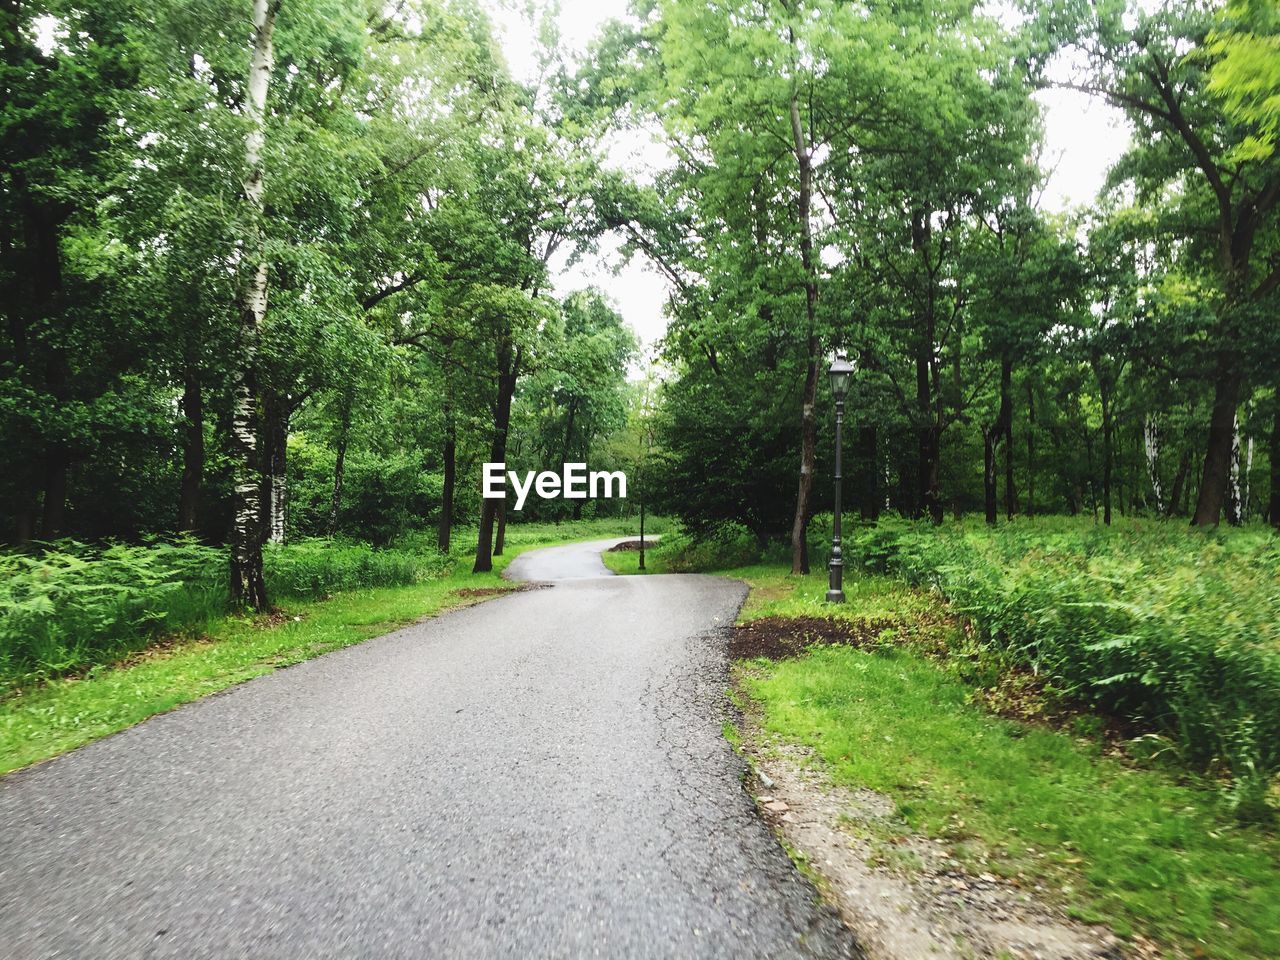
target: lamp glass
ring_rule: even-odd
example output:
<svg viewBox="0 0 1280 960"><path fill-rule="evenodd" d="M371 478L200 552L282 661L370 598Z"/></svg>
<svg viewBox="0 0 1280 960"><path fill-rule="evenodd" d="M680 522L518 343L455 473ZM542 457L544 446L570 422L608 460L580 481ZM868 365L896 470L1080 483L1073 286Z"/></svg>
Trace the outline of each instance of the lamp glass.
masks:
<svg viewBox="0 0 1280 960"><path fill-rule="evenodd" d="M841 399L847 395L851 378L854 368L852 364L841 355L833 361L828 372L830 385L833 393L836 397Z"/></svg>

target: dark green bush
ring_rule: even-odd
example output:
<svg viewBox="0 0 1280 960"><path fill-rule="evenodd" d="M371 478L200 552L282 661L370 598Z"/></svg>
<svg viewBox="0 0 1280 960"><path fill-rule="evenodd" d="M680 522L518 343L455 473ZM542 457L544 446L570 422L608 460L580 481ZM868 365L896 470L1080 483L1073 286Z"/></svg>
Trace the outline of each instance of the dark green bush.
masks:
<svg viewBox="0 0 1280 960"><path fill-rule="evenodd" d="M871 570L895 574L939 592L972 622L982 640L1014 656L1071 697L1174 738L1188 763L1201 769L1229 771L1240 808L1257 807L1280 763L1280 543L1263 531L1201 532L1167 524L1132 522L1109 528L1060 520L990 527L959 524L937 527L890 520L856 530L846 554Z"/></svg>
<svg viewBox="0 0 1280 960"><path fill-rule="evenodd" d="M713 525L706 533L695 538L686 533L664 534L656 550L670 571L677 572L691 572L731 568L756 563L761 560L762 550L756 537L743 525L730 522Z"/></svg>

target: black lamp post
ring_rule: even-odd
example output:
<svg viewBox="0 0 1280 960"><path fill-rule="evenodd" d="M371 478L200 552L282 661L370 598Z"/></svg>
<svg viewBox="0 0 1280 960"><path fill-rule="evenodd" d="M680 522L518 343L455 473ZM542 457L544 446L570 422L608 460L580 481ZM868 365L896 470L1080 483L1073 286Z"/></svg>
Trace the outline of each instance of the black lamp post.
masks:
<svg viewBox="0 0 1280 960"><path fill-rule="evenodd" d="M829 565L829 588L826 594L826 602L844 603L845 597L842 587L843 564L842 553L842 433L844 406L854 366L843 356L837 356L829 368L829 380L836 406L834 494L834 518L832 547Z"/></svg>

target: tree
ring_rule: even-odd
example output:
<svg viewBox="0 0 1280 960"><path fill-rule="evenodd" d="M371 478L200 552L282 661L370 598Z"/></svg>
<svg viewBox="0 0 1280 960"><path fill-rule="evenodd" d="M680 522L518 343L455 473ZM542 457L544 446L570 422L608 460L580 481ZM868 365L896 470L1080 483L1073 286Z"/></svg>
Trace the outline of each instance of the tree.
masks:
<svg viewBox="0 0 1280 960"><path fill-rule="evenodd" d="M1216 321L1212 334L1213 356L1207 375L1213 394L1198 497L1192 523L1203 526L1218 523L1227 497L1238 406L1245 386L1249 355L1244 345L1257 340L1261 302L1274 296L1280 283L1280 264L1265 261L1280 202L1280 160L1265 112L1259 115L1256 101L1237 87L1243 112L1227 124L1212 89L1232 88L1253 51L1252 41L1211 41L1215 21L1200 3L1168 4L1151 13L1115 2L1098 4L1063 0L1042 6L1038 25L1048 49L1058 42L1082 54L1087 67L1064 86L1103 97L1126 111L1136 128L1135 146L1113 177L1133 181L1143 199L1163 198L1166 191L1175 190L1165 227L1185 241L1187 266L1212 279ZM1263 3L1242 3L1232 6L1235 17L1252 18L1259 30L1274 29L1274 17ZM1214 50L1224 63L1213 78Z"/></svg>

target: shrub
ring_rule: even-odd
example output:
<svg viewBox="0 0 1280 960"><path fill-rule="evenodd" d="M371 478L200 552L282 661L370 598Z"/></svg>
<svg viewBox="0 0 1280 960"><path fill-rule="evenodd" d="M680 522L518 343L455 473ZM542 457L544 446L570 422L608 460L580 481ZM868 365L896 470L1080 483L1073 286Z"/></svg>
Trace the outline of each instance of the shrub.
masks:
<svg viewBox="0 0 1280 960"><path fill-rule="evenodd" d="M0 678L16 679L65 673L139 647L157 634L198 624L226 610L225 560L221 551L190 543L158 544L147 546L113 545L100 550L69 541L35 555L0 553Z"/></svg>
<svg viewBox="0 0 1280 960"><path fill-rule="evenodd" d="M269 545L264 553L264 572L269 596L314 597L349 589L410 584L441 575L447 565L447 558L433 552L414 553L397 549L372 549L368 545L353 542L312 539L283 546Z"/></svg>
<svg viewBox="0 0 1280 960"><path fill-rule="evenodd" d="M1271 778L1280 768L1280 545L1271 534L1247 531L1201 532L1163 524L1131 522L1108 528L1060 520L1007 525L994 529L958 524L939 528L893 520L855 530L846 555L876 572L891 573L943 594L974 625L982 641L999 648L1048 679L1066 695L1176 739L1187 762L1202 769L1226 771L1233 781L1232 797L1242 811L1257 810Z"/></svg>
<svg viewBox="0 0 1280 960"><path fill-rule="evenodd" d="M36 553L0 553L0 686L55 676L113 660L147 645L160 635L196 629L229 611L226 550L183 541L137 546L118 544L98 548L65 541ZM311 540L285 546L269 545L264 554L264 571L270 597L312 597L347 589L415 583L443 573L450 560L433 551L376 550L365 544Z"/></svg>
<svg viewBox="0 0 1280 960"><path fill-rule="evenodd" d="M670 571L677 572L691 572L739 567L760 562L762 550L757 539L744 525L726 522L715 525L704 535L694 538L686 533L665 534L656 549Z"/></svg>

